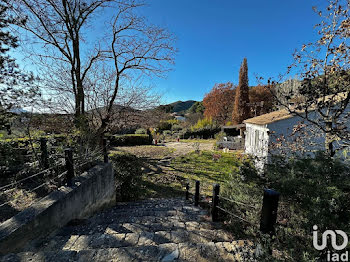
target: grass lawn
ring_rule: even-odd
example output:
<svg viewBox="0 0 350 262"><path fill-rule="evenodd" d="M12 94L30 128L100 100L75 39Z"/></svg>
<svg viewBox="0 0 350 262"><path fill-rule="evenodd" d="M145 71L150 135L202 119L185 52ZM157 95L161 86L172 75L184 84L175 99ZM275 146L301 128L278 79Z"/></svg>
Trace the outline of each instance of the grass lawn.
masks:
<svg viewBox="0 0 350 262"><path fill-rule="evenodd" d="M272 249L273 257L268 254L259 261L317 261L312 259L321 255L313 249L310 230L315 223L322 228L340 228L349 235L349 209L348 202L349 196L348 167L330 159L320 157L316 159L295 160L284 164L278 161L267 170L264 176L259 176L239 152L227 153L216 151L202 151L198 153L192 152L178 156L178 151L173 152L165 147L144 146L131 148L118 148L120 157L113 159L117 173L117 177L124 179L126 187L124 191L131 195L129 201L139 198L185 196L185 185L189 180L191 193L194 193L194 181L198 179L201 183L201 196L212 196L212 187L214 183L219 183L221 200L219 206L230 211L231 215L220 214L225 218L225 224L237 239L250 239L254 241ZM262 206L263 188L274 189L281 193L277 216L276 234L274 242L270 242L270 237L261 233L259 228ZM213 159L213 155L221 156ZM128 157L123 157L128 152Z"/></svg>
<svg viewBox="0 0 350 262"><path fill-rule="evenodd" d="M166 197L183 196L185 191L185 186L188 181L190 184L190 191L194 192L195 180L201 181L201 194L207 196L212 195L212 187L214 183L218 183L222 184L229 180L231 175L238 173L241 160L240 154L232 153L225 153L213 151L203 151L199 153L192 152L183 156L173 158L173 150L168 148L156 146L139 146L137 147L119 147L115 150L111 152L111 159L115 164L116 172L122 174L122 179L126 179L124 184L129 184L131 178L134 188L128 188L134 197L143 199L153 197ZM213 159L213 155L219 156L218 159ZM122 155L128 155L125 160ZM134 191L137 190L137 195Z"/></svg>
<svg viewBox="0 0 350 262"><path fill-rule="evenodd" d="M188 154L184 156L174 159L170 164L171 168L181 177L190 182L190 186L194 191L194 184L196 180L200 181L201 187L201 194L208 195L212 195L212 188L213 184L217 183L222 184L226 182L230 179L230 175L237 173L238 175L239 167L241 162L240 155L233 153L225 153L209 151L203 151L198 154L194 152ZM213 155L221 156L217 159L213 159Z"/></svg>

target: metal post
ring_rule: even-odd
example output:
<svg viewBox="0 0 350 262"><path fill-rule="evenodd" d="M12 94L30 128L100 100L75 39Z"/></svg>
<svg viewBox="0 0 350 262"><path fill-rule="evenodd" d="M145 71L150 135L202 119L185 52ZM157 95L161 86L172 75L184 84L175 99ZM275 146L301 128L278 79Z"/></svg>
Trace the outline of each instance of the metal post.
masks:
<svg viewBox="0 0 350 262"><path fill-rule="evenodd" d="M67 148L66 150L65 148L65 162L67 173L66 178L67 184L68 186L72 186L72 180L74 177L74 167L73 156L73 152L71 148Z"/></svg>
<svg viewBox="0 0 350 262"><path fill-rule="evenodd" d="M103 149L104 159L104 163L108 163L108 158L107 143L107 139L104 138L103 141Z"/></svg>
<svg viewBox="0 0 350 262"><path fill-rule="evenodd" d="M270 234L274 233L274 228L277 218L277 211L280 193L270 189L265 189L264 191L263 204L261 215L260 228L261 232L266 233L270 233Z"/></svg>
<svg viewBox="0 0 350 262"><path fill-rule="evenodd" d="M220 185L218 184L214 184L213 189L212 209L211 211L212 213L212 220L213 222L217 222L219 220L218 211L219 197Z"/></svg>
<svg viewBox="0 0 350 262"><path fill-rule="evenodd" d="M48 168L49 165L48 160L47 142L47 139L45 138L40 138L41 157L42 165L45 169Z"/></svg>
<svg viewBox="0 0 350 262"><path fill-rule="evenodd" d="M189 183L186 183L186 200L189 200Z"/></svg>
<svg viewBox="0 0 350 262"><path fill-rule="evenodd" d="M199 202L199 197L200 185L200 181L196 181L195 188L195 206L198 206Z"/></svg>

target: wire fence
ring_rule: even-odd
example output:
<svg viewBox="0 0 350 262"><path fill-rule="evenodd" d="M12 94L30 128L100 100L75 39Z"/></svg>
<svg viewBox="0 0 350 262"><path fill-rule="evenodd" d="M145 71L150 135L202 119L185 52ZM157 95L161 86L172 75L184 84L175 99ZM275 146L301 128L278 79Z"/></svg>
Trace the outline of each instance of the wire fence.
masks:
<svg viewBox="0 0 350 262"><path fill-rule="evenodd" d="M259 203L254 204L246 203L220 195L220 184L213 184L213 195L205 198L210 200L206 202L210 204L210 212L214 223L228 218L232 218L248 225L255 229L259 228L262 233L273 233L277 217L277 210L279 199L279 193L270 189L265 189L261 204ZM191 200L190 196L193 196L195 205L200 205L200 184L203 182L195 181L195 191L193 195L190 185L192 181L190 180L186 184L186 199Z"/></svg>
<svg viewBox="0 0 350 262"><path fill-rule="evenodd" d="M218 209L227 214L233 217L234 218L238 219L243 222L248 223L250 225L256 226L255 225L255 224L237 215L236 215L229 211L219 206L217 206Z"/></svg>
<svg viewBox="0 0 350 262"><path fill-rule="evenodd" d="M257 207L249 204L234 200L235 199L230 199L225 197L221 195L219 195L220 200L224 200L229 202L232 203L240 205L246 207L254 209Z"/></svg>
<svg viewBox="0 0 350 262"><path fill-rule="evenodd" d="M27 194L32 193L41 188L48 185L57 179L61 178L65 176L67 172L66 171L64 172L58 176L53 178L50 180L41 184L30 190L27 190L26 192ZM10 200L4 203L0 204L0 207L2 207L14 201L13 199ZM46 196L44 196L39 199L36 199L32 201L29 205L33 204L31 203L37 202L44 198ZM15 187L14 189L16 189Z"/></svg>
<svg viewBox="0 0 350 262"><path fill-rule="evenodd" d="M244 218L243 215L247 216L246 212L238 212L241 208L248 209L251 211L250 216L249 218L253 218L254 221L258 220L260 209L258 206L256 206L246 203L225 197L221 195L218 195L219 203L220 204L216 207L222 212L231 218L236 219L237 219L242 222L244 222L250 225L255 227L257 226L256 222L253 221L247 218Z"/></svg>
<svg viewBox="0 0 350 262"><path fill-rule="evenodd" d="M4 190L4 189L21 183L25 181L40 175L46 173L46 172L51 170L59 166L60 165L55 165L57 166L54 166L39 172L39 173L34 174L19 180L14 182L1 187L0 186L0 191ZM5 192L0 192L0 194L2 194Z"/></svg>
<svg viewBox="0 0 350 262"><path fill-rule="evenodd" d="M32 193L36 194L34 198L27 206L44 198L48 194L53 191L52 188L58 188L64 184L71 185L70 183L73 178L81 175L81 174L101 160L108 161L108 149L109 145L104 141L104 147L96 148L94 150L86 151L82 154L78 154L73 158L73 153L71 159L69 159L66 150L74 151L71 149L66 149L64 154L54 154L40 155L40 157L46 157L50 160L46 163L50 166L43 169L43 163L39 162L37 166L32 167L33 162L27 163L28 167L22 169L13 176L15 180L0 186L0 208L5 208L5 206L14 204L18 198L16 190L23 191L27 198ZM68 176L73 169L73 176ZM42 153L47 153L46 148ZM1 214L0 219L4 219ZM71 165L72 169L67 167ZM41 162L45 162L44 158Z"/></svg>

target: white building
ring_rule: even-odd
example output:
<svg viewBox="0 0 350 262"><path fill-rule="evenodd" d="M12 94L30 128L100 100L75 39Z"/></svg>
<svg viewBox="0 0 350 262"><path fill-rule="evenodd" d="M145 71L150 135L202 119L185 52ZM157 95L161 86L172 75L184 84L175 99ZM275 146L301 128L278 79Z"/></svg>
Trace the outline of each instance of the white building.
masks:
<svg viewBox="0 0 350 262"><path fill-rule="evenodd" d="M245 120L246 127L245 136L245 153L253 156L257 158L257 167L263 168L264 164L268 161L270 156L274 154L278 155L283 154L287 155L293 153L303 156L312 156L316 151L325 149L325 134L319 129L300 116L290 114L288 110L284 109ZM309 114L309 119L317 119L317 115L316 111L311 111ZM350 105L344 113L344 119L347 119L346 116L349 111ZM347 128L350 128L350 121L346 121Z"/></svg>

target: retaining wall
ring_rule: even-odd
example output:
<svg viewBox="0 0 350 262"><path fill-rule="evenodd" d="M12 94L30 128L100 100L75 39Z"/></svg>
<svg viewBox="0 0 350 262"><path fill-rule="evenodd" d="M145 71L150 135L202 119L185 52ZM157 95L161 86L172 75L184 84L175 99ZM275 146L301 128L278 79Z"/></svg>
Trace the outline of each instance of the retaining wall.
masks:
<svg viewBox="0 0 350 262"><path fill-rule="evenodd" d="M83 219L104 208L115 205L116 200L115 181L112 165L101 163L74 179L74 186L68 187L64 186L57 190L13 217L0 224L0 254L5 254L18 251L31 241L46 236L55 230L65 225L70 221L76 219Z"/></svg>

